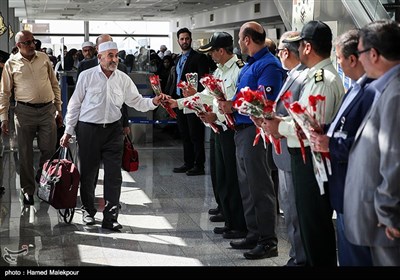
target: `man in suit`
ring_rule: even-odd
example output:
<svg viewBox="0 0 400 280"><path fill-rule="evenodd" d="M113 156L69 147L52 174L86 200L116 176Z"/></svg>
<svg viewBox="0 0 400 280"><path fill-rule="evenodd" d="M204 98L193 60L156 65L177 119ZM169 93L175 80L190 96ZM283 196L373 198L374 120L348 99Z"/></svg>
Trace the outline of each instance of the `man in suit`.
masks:
<svg viewBox="0 0 400 280"><path fill-rule="evenodd" d="M399 160L400 154L400 132L398 123L400 118L400 24L392 20L372 22L360 30L360 39L358 43L358 55L368 77L376 80L370 84L375 88L375 98L371 108L362 122L356 134L349 156L348 170L345 183L344 200L344 223L346 236L351 243L359 245L368 246L370 249L374 266L400 266L400 170Z"/></svg>
<svg viewBox="0 0 400 280"><path fill-rule="evenodd" d="M352 79L352 85L345 96L337 114L330 125L325 126L327 131L326 135L315 132L311 132L311 142L315 150L321 152L329 152L331 161L332 175L328 177L330 202L337 215L336 224L336 230L339 266L372 266L372 261L370 251L368 247L351 244L344 235L343 210L344 189L348 163L349 151L353 143L355 135L364 117L372 104L374 97L374 91L370 86L371 79L367 78L363 67L358 58L357 50L357 46L359 38L357 30L351 30L337 37L335 46L337 61L343 70L344 74Z"/></svg>
<svg viewBox="0 0 400 280"><path fill-rule="evenodd" d="M224 115L218 112L216 99L208 92L208 88L200 93L194 93L200 98L203 103L213 107L213 111L199 114L200 119L205 123L213 123L219 127L219 133L213 133L216 139L210 145L210 154L212 149L213 150L215 159L215 172L216 178L214 194L219 200L219 206L225 220L225 227L215 227L213 231L217 234L221 234L226 239L244 238L247 233L238 181L236 166L234 135L233 129L227 129L226 124L221 123L226 121ZM213 74L213 76L223 81L227 98L229 100L236 94L236 83L241 69L244 65L243 61L233 54L233 39L231 35L225 32L217 32L212 35L209 43L199 48L198 52L208 53L217 64L217 69ZM173 107L184 108L184 103L189 97L176 100L170 99L168 101Z"/></svg>
<svg viewBox="0 0 400 280"><path fill-rule="evenodd" d="M184 164L181 166L173 169L173 173L185 173L189 176L204 175L205 153L204 141L205 133L205 129L201 120L192 111L185 109L182 111L177 109L177 121L181 137L183 142ZM192 49L191 45L192 41L192 33L186 28L181 28L177 33L178 44L181 46L182 54L177 58L176 67L176 81L172 84L175 86L181 81L186 81L186 73L197 73L199 79L209 72L208 61L206 55L199 53ZM174 98L179 98L183 97L182 89L176 87ZM200 92L205 88L198 82L197 92Z"/></svg>
<svg viewBox="0 0 400 280"><path fill-rule="evenodd" d="M272 153L275 164L278 168L279 182L279 202L284 214L288 237L291 247L289 253L290 258L287 263L287 266L301 266L306 264L306 258L304 248L302 243L297 212L295 205L295 198L289 152L287 148L287 138L281 138L281 154ZM289 90L292 94L293 101L298 101L301 90L303 89L308 70L307 67L300 62L298 48L300 43L294 42L283 43L284 39L292 37L299 36L300 32L294 31L289 31L282 34L277 50L278 56L282 62L283 68L289 71L285 82L276 99L276 118L287 117L288 113L280 97ZM258 126L263 126L263 119L253 119Z"/></svg>

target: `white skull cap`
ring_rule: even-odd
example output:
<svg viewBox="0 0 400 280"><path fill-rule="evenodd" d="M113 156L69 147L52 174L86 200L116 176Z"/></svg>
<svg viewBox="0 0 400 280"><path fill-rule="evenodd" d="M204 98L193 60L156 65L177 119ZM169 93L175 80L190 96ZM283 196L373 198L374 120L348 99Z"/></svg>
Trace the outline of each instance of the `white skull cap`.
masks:
<svg viewBox="0 0 400 280"><path fill-rule="evenodd" d="M112 49L116 49L118 50L117 44L115 42L109 41L110 42L105 42L100 44L98 47L98 49L99 53Z"/></svg>

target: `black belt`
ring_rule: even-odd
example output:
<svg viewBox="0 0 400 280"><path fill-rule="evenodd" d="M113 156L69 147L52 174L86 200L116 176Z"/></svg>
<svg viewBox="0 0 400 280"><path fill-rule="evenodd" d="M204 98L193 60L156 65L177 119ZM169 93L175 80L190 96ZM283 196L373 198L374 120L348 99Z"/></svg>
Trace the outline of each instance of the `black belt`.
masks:
<svg viewBox="0 0 400 280"><path fill-rule="evenodd" d="M239 124L234 126L235 130L238 131L239 131L251 126L255 126L254 125L253 123L242 123L244 124Z"/></svg>
<svg viewBox="0 0 400 280"><path fill-rule="evenodd" d="M119 119L118 121L116 121L112 123L105 123L101 124L93 123L78 121L81 123L92 126L105 128L113 126L120 123Z"/></svg>
<svg viewBox="0 0 400 280"><path fill-rule="evenodd" d="M41 108L46 106L54 102L52 101L45 103L31 103L27 102L17 101L17 104L21 104L27 106L35 108Z"/></svg>

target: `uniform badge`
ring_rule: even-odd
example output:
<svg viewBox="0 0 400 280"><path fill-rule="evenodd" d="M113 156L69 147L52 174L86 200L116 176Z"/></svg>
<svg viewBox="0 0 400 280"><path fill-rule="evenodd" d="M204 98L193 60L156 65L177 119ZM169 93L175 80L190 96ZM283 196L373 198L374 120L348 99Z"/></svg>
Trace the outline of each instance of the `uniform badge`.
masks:
<svg viewBox="0 0 400 280"><path fill-rule="evenodd" d="M272 94L273 92L273 87L271 86L264 86L265 93L268 95L268 94Z"/></svg>
<svg viewBox="0 0 400 280"><path fill-rule="evenodd" d="M320 69L318 70L317 70L314 76L315 78L315 83L322 81L323 81L323 79L324 69Z"/></svg>
<svg viewBox="0 0 400 280"><path fill-rule="evenodd" d="M236 65L240 68L242 68L245 64L242 59L238 59L236 62Z"/></svg>

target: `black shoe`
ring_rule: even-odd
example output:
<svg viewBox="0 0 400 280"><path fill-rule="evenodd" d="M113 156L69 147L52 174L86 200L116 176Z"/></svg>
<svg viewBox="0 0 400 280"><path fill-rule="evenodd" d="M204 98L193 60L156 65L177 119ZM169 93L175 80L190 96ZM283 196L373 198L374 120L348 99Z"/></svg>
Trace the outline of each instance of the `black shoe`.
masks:
<svg viewBox="0 0 400 280"><path fill-rule="evenodd" d="M120 229L122 229L122 225L118 223L118 222L114 220L115 221L109 220L103 220L102 224L102 228L108 229L113 231L120 232Z"/></svg>
<svg viewBox="0 0 400 280"><path fill-rule="evenodd" d="M85 223L87 225L94 225L95 223L94 215L90 214L87 210L83 209L82 210L82 219L83 223Z"/></svg>
<svg viewBox="0 0 400 280"><path fill-rule="evenodd" d="M22 196L24 196L23 201L24 205L34 205L34 199L33 195L29 195L26 193Z"/></svg>
<svg viewBox="0 0 400 280"><path fill-rule="evenodd" d="M187 176L191 176L204 175L205 173L204 168L194 167L193 168L187 171L186 170L186 174Z"/></svg>
<svg viewBox="0 0 400 280"><path fill-rule="evenodd" d="M257 246L257 242L258 241L254 240L242 239L244 240L236 241L232 241L230 242L230 246L234 249L252 249L256 247Z"/></svg>
<svg viewBox="0 0 400 280"><path fill-rule="evenodd" d="M227 227L226 226L222 227L215 227L213 230L214 233L217 234L223 234L228 231L229 231L231 230Z"/></svg>
<svg viewBox="0 0 400 280"><path fill-rule="evenodd" d="M245 238L247 236L247 232L243 231L235 230L228 230L230 231L225 231L222 236L223 238L228 239L236 239Z"/></svg>
<svg viewBox="0 0 400 280"><path fill-rule="evenodd" d="M174 168L173 171L175 173L184 173L191 169L192 168L187 167L185 164L180 167Z"/></svg>
<svg viewBox="0 0 400 280"><path fill-rule="evenodd" d="M224 217L221 213L213 216L210 216L209 220L212 222L223 222L225 221Z"/></svg>
<svg viewBox="0 0 400 280"><path fill-rule="evenodd" d="M208 210L208 214L212 215L216 215L220 213L220 211L219 207L215 208L212 208Z"/></svg>
<svg viewBox="0 0 400 280"><path fill-rule="evenodd" d="M37 184L40 184L41 174L43 172L40 171L39 173L38 171L35 177L35 180Z"/></svg>
<svg viewBox="0 0 400 280"><path fill-rule="evenodd" d="M244 257L247 259L261 259L265 258L276 257L278 256L278 252L277 247L276 245L264 244L258 244L255 248L249 251L244 253Z"/></svg>
<svg viewBox="0 0 400 280"><path fill-rule="evenodd" d="M118 223L117 218L118 220L119 209L122 208L120 204L111 205L107 200L106 202L105 208L103 211L103 215L102 228L108 229L110 230L119 232L122 227L122 225Z"/></svg>

